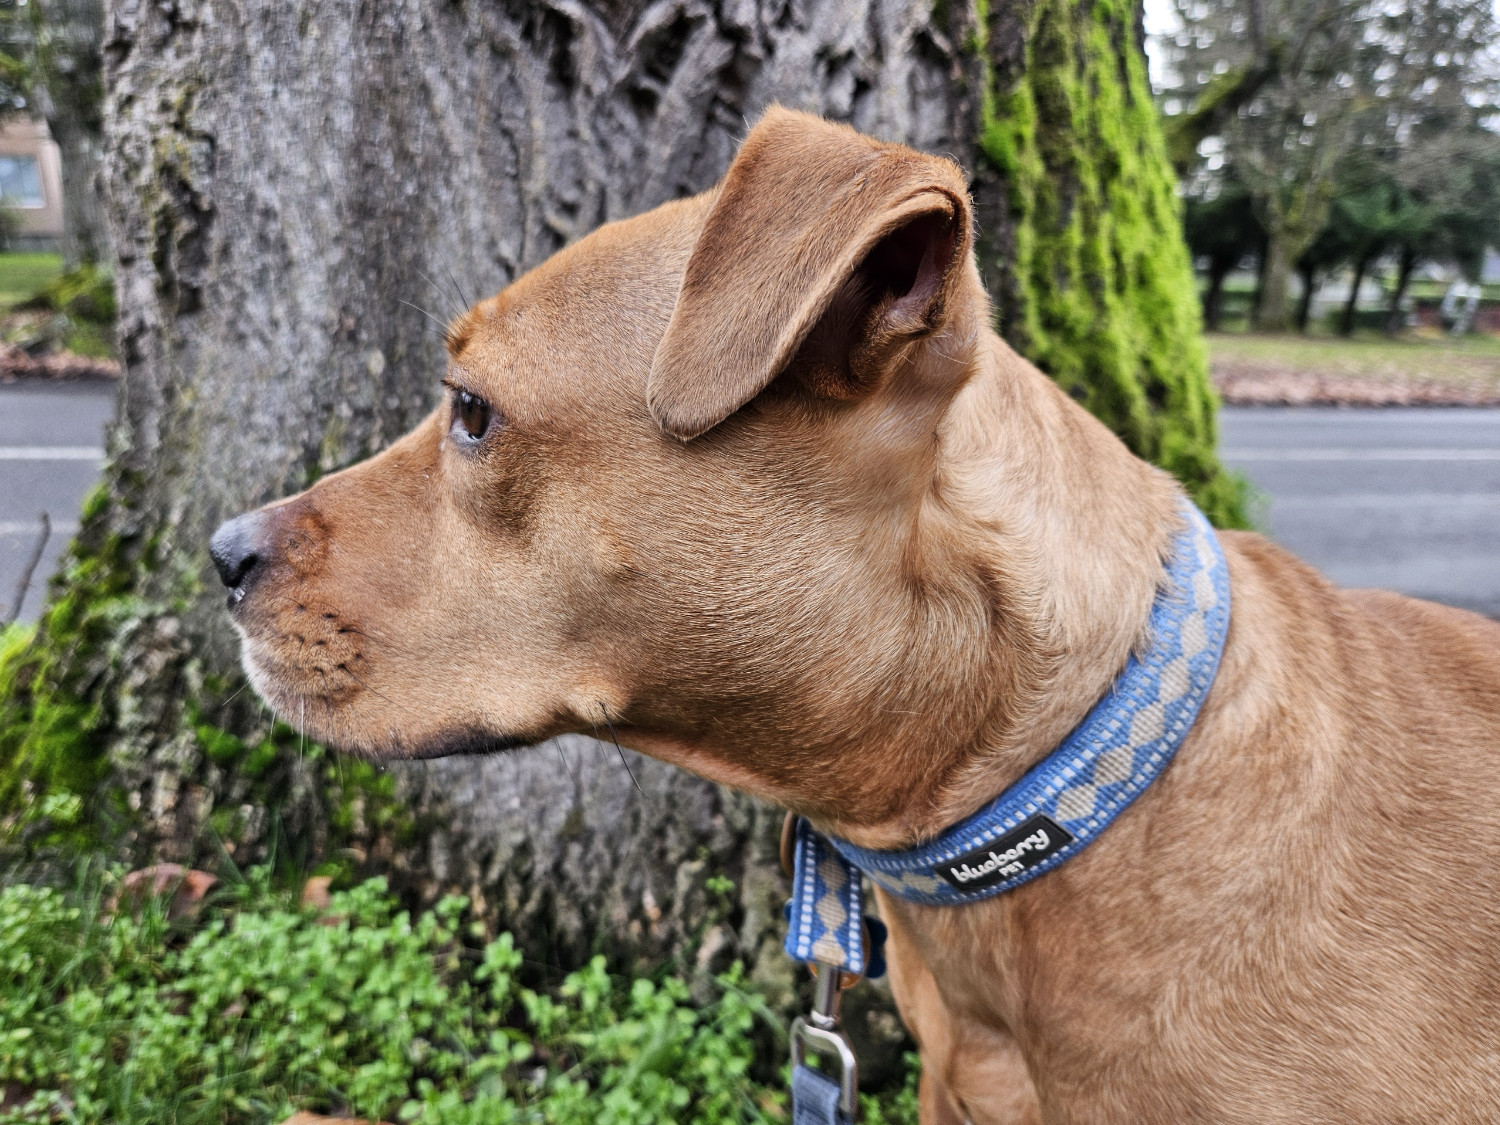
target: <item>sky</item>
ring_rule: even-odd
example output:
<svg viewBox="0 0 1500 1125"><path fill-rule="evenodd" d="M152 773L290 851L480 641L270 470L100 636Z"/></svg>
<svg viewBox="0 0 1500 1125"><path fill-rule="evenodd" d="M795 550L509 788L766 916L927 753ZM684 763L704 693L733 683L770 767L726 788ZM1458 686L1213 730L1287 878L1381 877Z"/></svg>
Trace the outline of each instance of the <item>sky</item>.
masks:
<svg viewBox="0 0 1500 1125"><path fill-rule="evenodd" d="M1177 24L1177 18L1173 0L1144 0L1145 26L1148 35L1156 35L1175 28Z"/></svg>
<svg viewBox="0 0 1500 1125"><path fill-rule="evenodd" d="M1175 32L1181 27L1174 0L1144 0L1144 26L1148 37L1146 46L1150 75L1154 85L1163 68L1164 61L1158 37ZM1500 0L1494 0L1493 9L1500 21Z"/></svg>
<svg viewBox="0 0 1500 1125"><path fill-rule="evenodd" d="M1173 0L1144 0L1144 26L1148 37L1146 47L1150 76L1154 84L1161 73L1164 62L1157 37L1178 30L1180 23Z"/></svg>

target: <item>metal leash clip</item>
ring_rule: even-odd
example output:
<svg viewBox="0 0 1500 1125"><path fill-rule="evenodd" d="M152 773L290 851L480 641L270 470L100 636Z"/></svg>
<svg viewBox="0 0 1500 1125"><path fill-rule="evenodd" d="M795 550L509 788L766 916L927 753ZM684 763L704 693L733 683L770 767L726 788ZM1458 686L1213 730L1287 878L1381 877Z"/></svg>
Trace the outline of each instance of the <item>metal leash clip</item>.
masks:
<svg viewBox="0 0 1500 1125"><path fill-rule="evenodd" d="M805 1017L798 1017L792 1025L790 1037L793 1074L805 1067L809 1051L816 1053L822 1060L837 1060L838 1069L837 1082L839 1089L838 1108L842 1121L852 1125L858 1120L858 1068L857 1059L848 1038L839 1029L839 1009L844 973L838 969L824 964L816 964L816 996L813 1010Z"/></svg>

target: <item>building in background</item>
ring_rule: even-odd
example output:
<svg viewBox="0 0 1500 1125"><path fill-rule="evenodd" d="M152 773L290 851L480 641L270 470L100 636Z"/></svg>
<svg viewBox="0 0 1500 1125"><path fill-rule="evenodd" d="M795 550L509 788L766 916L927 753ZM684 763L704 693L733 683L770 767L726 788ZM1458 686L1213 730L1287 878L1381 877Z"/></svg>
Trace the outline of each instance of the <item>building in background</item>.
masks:
<svg viewBox="0 0 1500 1125"><path fill-rule="evenodd" d="M57 248L63 232L63 207L59 148L51 138L46 122L8 115L0 120L0 200L15 219L6 232L10 249L52 250Z"/></svg>

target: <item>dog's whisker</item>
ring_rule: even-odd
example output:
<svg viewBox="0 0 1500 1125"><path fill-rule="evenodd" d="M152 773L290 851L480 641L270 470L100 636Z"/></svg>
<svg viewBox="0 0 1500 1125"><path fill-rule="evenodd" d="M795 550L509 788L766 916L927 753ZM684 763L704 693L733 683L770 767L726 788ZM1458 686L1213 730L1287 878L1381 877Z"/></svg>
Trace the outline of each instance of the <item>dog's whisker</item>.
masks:
<svg viewBox="0 0 1500 1125"><path fill-rule="evenodd" d="M426 317L440 328L445 335L448 333L448 324L424 308L411 302L398 298L399 303L417 311Z"/></svg>
<svg viewBox="0 0 1500 1125"><path fill-rule="evenodd" d="M565 770L576 787L578 783L578 779L571 767L567 759L561 743L558 738L548 740L553 743L559 755Z"/></svg>
<svg viewBox="0 0 1500 1125"><path fill-rule="evenodd" d="M417 272L445 302L453 302L453 295L449 292L432 277L424 271L418 269ZM453 315L460 315L466 307L461 305L453 311Z"/></svg>
<svg viewBox="0 0 1500 1125"><path fill-rule="evenodd" d="M602 701L598 701L607 728L619 756L619 760L629 775L637 790L644 796L644 791L624 755L612 723L608 715L607 709Z"/></svg>
<svg viewBox="0 0 1500 1125"><path fill-rule="evenodd" d="M463 310L471 307L473 303L468 297L462 286L458 281L451 268L445 265L445 270L463 304Z"/></svg>
<svg viewBox="0 0 1500 1125"><path fill-rule="evenodd" d="M221 716L226 708L249 686L249 680L245 679L242 683L234 692L221 703L219 710Z"/></svg>
<svg viewBox="0 0 1500 1125"><path fill-rule="evenodd" d="M364 688L381 699L393 706L397 706L394 700L385 695L366 681L345 664L338 667L346 673Z"/></svg>

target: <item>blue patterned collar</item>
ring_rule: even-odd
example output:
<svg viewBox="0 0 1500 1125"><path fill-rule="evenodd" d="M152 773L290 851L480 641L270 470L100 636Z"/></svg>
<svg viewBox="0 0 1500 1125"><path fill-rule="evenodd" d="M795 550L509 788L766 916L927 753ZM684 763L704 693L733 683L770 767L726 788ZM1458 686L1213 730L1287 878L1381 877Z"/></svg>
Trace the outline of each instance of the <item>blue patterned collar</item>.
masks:
<svg viewBox="0 0 1500 1125"><path fill-rule="evenodd" d="M922 846L900 851L870 850L816 833L805 820L798 822L786 951L794 958L853 972L878 974L878 950L871 956L862 910L861 871L890 894L928 905L962 905L1005 892L1049 871L1087 846L1135 799L1166 766L1189 731L1215 678L1228 628L1230 595L1227 565L1213 530L1196 507L1184 500L1185 527L1152 610L1150 646L1140 659L1133 654L1110 691L1056 750L990 804Z"/></svg>

